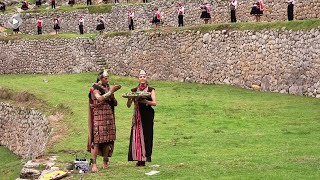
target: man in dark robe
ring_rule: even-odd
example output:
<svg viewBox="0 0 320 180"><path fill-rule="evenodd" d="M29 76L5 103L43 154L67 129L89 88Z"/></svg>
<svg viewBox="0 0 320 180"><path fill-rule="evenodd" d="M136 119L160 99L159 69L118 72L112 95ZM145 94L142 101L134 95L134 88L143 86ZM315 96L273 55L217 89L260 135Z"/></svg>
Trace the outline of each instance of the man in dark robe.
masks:
<svg viewBox="0 0 320 180"><path fill-rule="evenodd" d="M117 106L117 102L114 96L114 92L120 89L121 87L120 85L116 85L110 88L109 83L109 76L107 71L99 73L96 84L95 82L90 89L89 98L89 116L88 120L89 134L87 148L88 152L91 152L91 167L92 172L97 172L98 170L96 163L97 154L103 156L103 167L104 169L108 168L109 164L109 159L112 155L114 147L114 143L116 139L116 130L115 121L114 106Z"/></svg>

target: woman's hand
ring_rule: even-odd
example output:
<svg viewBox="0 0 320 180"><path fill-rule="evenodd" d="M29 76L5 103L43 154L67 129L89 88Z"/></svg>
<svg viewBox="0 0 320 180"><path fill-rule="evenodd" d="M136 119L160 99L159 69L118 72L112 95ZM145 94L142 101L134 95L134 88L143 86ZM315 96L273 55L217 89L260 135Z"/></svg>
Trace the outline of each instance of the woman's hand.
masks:
<svg viewBox="0 0 320 180"><path fill-rule="evenodd" d="M133 101L134 103L135 99L134 97L128 97L127 103L127 107L130 108L132 103Z"/></svg>
<svg viewBox="0 0 320 180"><path fill-rule="evenodd" d="M147 104L149 102L145 99L139 99L138 102L141 103Z"/></svg>

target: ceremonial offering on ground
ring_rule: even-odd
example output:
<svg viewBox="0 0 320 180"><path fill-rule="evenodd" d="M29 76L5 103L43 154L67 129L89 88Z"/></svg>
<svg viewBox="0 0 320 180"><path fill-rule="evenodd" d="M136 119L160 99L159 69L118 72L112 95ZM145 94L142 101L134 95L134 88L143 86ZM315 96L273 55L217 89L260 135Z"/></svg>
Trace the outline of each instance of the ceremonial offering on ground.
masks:
<svg viewBox="0 0 320 180"><path fill-rule="evenodd" d="M137 91L139 92L132 92L124 93L122 96L122 97L127 98L146 98L151 96L151 93L142 91Z"/></svg>
<svg viewBox="0 0 320 180"><path fill-rule="evenodd" d="M60 170L52 172L51 172L47 174L46 174L41 178L39 179L44 180L53 180L62 179L64 177L68 176L68 173Z"/></svg>

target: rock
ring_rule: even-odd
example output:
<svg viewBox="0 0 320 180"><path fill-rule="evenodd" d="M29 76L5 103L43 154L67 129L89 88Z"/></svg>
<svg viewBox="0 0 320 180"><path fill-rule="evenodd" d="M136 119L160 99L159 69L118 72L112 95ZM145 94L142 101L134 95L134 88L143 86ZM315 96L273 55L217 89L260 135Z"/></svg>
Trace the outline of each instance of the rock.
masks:
<svg viewBox="0 0 320 180"><path fill-rule="evenodd" d="M222 30L221 33L223 34L227 34L227 30Z"/></svg>
<svg viewBox="0 0 320 180"><path fill-rule="evenodd" d="M192 82L191 79L192 78L186 77L184 81L187 82Z"/></svg>
<svg viewBox="0 0 320 180"><path fill-rule="evenodd" d="M211 35L208 33L207 33L203 35L203 43L208 44L211 42Z"/></svg>
<svg viewBox="0 0 320 180"><path fill-rule="evenodd" d="M270 90L270 86L271 76L267 75L263 77L261 81L261 90L264 91L269 91Z"/></svg>
<svg viewBox="0 0 320 180"><path fill-rule="evenodd" d="M184 53L186 50L186 46L184 45L183 44L180 48L180 53Z"/></svg>
<svg viewBox="0 0 320 180"><path fill-rule="evenodd" d="M279 91L281 92L280 93L284 94L288 93L287 90L283 89Z"/></svg>
<svg viewBox="0 0 320 180"><path fill-rule="evenodd" d="M289 94L298 95L302 95L303 91L302 93L302 87L296 86L297 85L292 85L289 89Z"/></svg>
<svg viewBox="0 0 320 180"><path fill-rule="evenodd" d="M31 160L30 160L23 166L26 168L34 168L39 167L40 164L38 162L34 162Z"/></svg>
<svg viewBox="0 0 320 180"><path fill-rule="evenodd" d="M52 162L49 162L45 164L46 168L49 169L52 167L54 167L52 166L56 163Z"/></svg>
<svg viewBox="0 0 320 180"><path fill-rule="evenodd" d="M228 79L224 79L223 82L225 84L230 85L230 81Z"/></svg>
<svg viewBox="0 0 320 180"><path fill-rule="evenodd" d="M192 52L193 48L191 45L190 47L189 47L186 49L186 53L189 54Z"/></svg>
<svg viewBox="0 0 320 180"><path fill-rule="evenodd" d="M251 88L256 91L260 91L261 90L261 86L253 84L252 86L251 84Z"/></svg>
<svg viewBox="0 0 320 180"><path fill-rule="evenodd" d="M49 169L55 171L59 170L59 167L52 167Z"/></svg>
<svg viewBox="0 0 320 180"><path fill-rule="evenodd" d="M20 178L35 179L39 177L40 175L41 174L39 170L27 168L23 168L20 173Z"/></svg>

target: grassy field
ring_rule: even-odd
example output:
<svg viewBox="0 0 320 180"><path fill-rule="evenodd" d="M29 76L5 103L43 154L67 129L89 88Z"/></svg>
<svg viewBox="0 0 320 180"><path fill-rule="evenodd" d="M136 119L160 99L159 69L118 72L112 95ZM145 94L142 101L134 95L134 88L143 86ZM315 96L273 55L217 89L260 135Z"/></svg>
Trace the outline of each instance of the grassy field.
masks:
<svg viewBox="0 0 320 180"><path fill-rule="evenodd" d="M12 180L17 178L18 176L19 178L19 173L23 165L20 159L6 148L4 146L0 146L0 155L1 159L0 164L0 179L8 179Z"/></svg>
<svg viewBox="0 0 320 180"><path fill-rule="evenodd" d="M84 179L104 179L108 178L121 179L137 179L148 178L144 173L154 170L160 170L159 174L149 177L151 179L311 179L320 179L320 99L302 97L273 93L266 93L256 92L235 87L218 85L206 85L158 81L150 81L151 86L156 87L157 99L155 122L153 162L142 168L135 167L133 162L127 162L128 143L130 133L132 109L127 108L121 94L138 84L135 78L111 76L111 84L120 84L124 87L116 94L119 104L116 110L117 139L114 153L109 170L101 170L96 174L86 174ZM58 155L61 162L68 162L73 160L76 155L90 157L85 151L87 134L87 95L90 85L96 79L96 73L81 73L83 74L57 75L0 75L0 86L18 91L28 91L47 102L47 109L62 105L70 109L63 122L67 128L67 135L47 150L45 155ZM0 156L6 158L0 161L0 179L13 179L18 176L20 161L5 149L0 148ZM101 156L97 161L101 168L102 161ZM161 166L156 168L148 167L156 164ZM47 79L49 83L44 83L42 79ZM74 179L78 179L79 175L74 175Z"/></svg>

